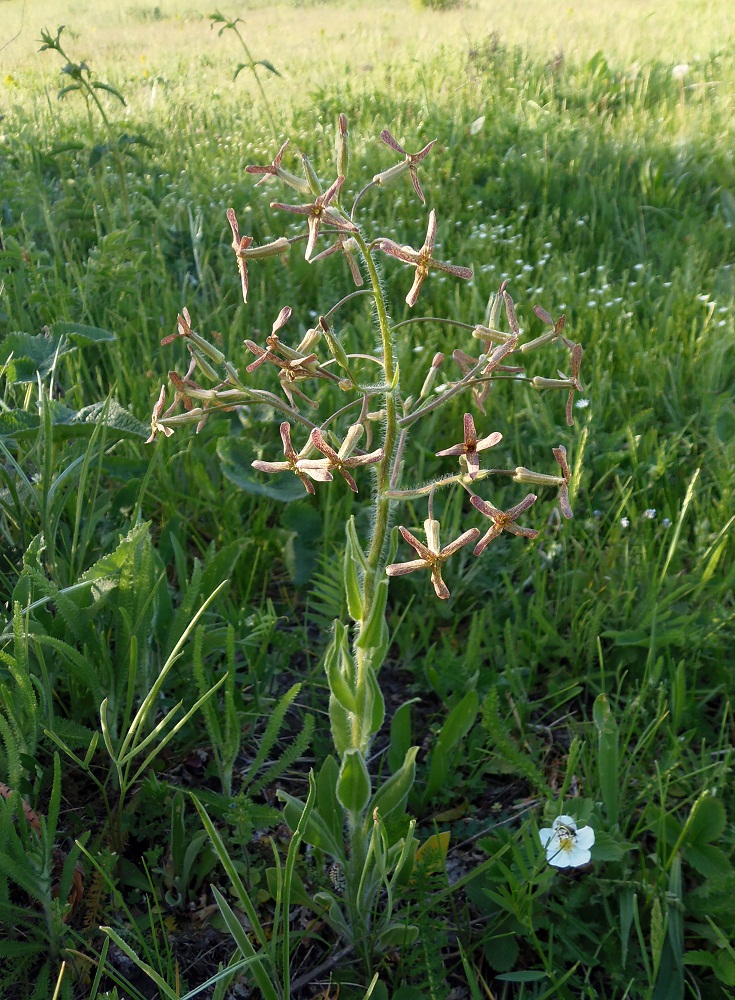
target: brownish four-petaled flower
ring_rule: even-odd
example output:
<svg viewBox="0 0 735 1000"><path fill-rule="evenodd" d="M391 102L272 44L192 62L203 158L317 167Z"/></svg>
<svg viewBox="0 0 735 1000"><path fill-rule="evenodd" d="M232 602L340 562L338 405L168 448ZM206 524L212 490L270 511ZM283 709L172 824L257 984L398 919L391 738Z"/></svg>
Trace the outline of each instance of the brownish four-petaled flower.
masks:
<svg viewBox="0 0 735 1000"><path fill-rule="evenodd" d="M439 522L429 517L424 523L426 546L403 526L399 526L399 531L406 542L414 548L420 558L404 563L391 564L385 568L388 576L405 575L423 569L429 569L436 595L442 600L449 599L450 593L441 575L444 562L463 546L476 540L481 533L475 527L464 533L444 548L440 548L439 529Z"/></svg>
<svg viewBox="0 0 735 1000"><path fill-rule="evenodd" d="M479 452L493 447L502 440L502 433L494 432L488 436L478 440L473 417L469 412L464 414L464 440L460 443L436 453L437 457L442 457L456 455L465 457L468 475L471 480L475 479L479 471Z"/></svg>
<svg viewBox="0 0 735 1000"><path fill-rule="evenodd" d="M348 469L378 463L383 458L383 450L379 449L366 454L353 454L354 449L363 433L363 426L358 423L350 427L344 440L337 452L325 440L322 433L317 427L311 431L311 444L325 456L329 469L337 471L345 480L353 492L358 492L357 486ZM299 467L308 472L312 461L307 459L299 462ZM325 460L316 460L315 464L319 464Z"/></svg>
<svg viewBox="0 0 735 1000"><path fill-rule="evenodd" d="M320 228L323 223L341 230L352 232L357 231L357 227L337 210L329 207L331 203L344 181L344 176L340 175L325 193L318 195L313 203L305 205L291 205L275 202L271 203L271 208L283 210L308 217L309 235L305 255L305 260L310 260L312 254L315 247Z"/></svg>
<svg viewBox="0 0 735 1000"><path fill-rule="evenodd" d="M397 142L388 129L384 129L380 134L380 138L394 150L405 157L404 161L374 176L373 183L380 185L388 183L408 170L415 190L421 202L425 205L425 199L418 178L417 164L426 157L437 140L433 140L417 153L411 155Z"/></svg>
<svg viewBox="0 0 735 1000"><path fill-rule="evenodd" d="M520 526L516 522L519 516L533 504L537 498L535 494L528 494L521 502L505 512L495 507L474 494L470 499L473 506L493 522L492 526L480 540L473 551L476 556L481 554L487 546L505 530L513 534L533 539L537 537L539 531Z"/></svg>
<svg viewBox="0 0 735 1000"><path fill-rule="evenodd" d="M416 271L413 284L406 298L406 302L410 306L415 305L422 284L428 275L430 270L439 270L464 279L472 279L473 273L470 268L448 264L433 258L437 224L435 210L430 211L426 239L420 250L415 250L407 246L402 246L389 239L384 238L377 241L377 246L384 252L415 267Z"/></svg>
<svg viewBox="0 0 735 1000"><path fill-rule="evenodd" d="M285 421L280 424L280 433L283 445L285 461L272 462L257 460L251 463L253 468L266 473L278 473L284 471L290 471L299 477L307 492L311 494L315 494L315 488L310 479L322 482L328 482L333 479L326 460L312 461L304 468L303 455L311 450L310 441L301 453L296 453L291 442L289 422Z"/></svg>
<svg viewBox="0 0 735 1000"><path fill-rule="evenodd" d="M251 259L261 259L287 252L290 248L289 239L281 237L270 243L257 247L252 246L253 238L246 236L240 237L238 224L235 212L231 207L226 213L233 235L233 241L232 246L235 253L241 280L243 299L247 304L248 286L248 280L247 261Z"/></svg>

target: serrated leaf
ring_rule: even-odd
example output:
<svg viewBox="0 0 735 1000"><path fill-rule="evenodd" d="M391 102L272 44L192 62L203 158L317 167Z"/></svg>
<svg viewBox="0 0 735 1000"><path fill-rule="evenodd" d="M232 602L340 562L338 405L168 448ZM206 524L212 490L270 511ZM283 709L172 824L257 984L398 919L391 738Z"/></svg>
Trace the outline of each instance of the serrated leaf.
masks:
<svg viewBox="0 0 735 1000"><path fill-rule="evenodd" d="M687 840L688 844L704 845L721 838L727 823L727 819L725 807L721 799L709 794L701 796L695 804L691 818L687 824Z"/></svg>
<svg viewBox="0 0 735 1000"><path fill-rule="evenodd" d="M0 438L22 438L37 434L40 426L40 418L35 414L31 414L23 410L13 410L5 412L0 412Z"/></svg>
<svg viewBox="0 0 735 1000"><path fill-rule="evenodd" d="M100 422L110 431L114 431L117 436L147 438L150 432L150 428L125 409L115 399L91 404L70 415L67 419L55 419L55 411L52 406L52 423L62 429L60 437L90 434Z"/></svg>
<svg viewBox="0 0 735 1000"><path fill-rule="evenodd" d="M629 851L633 849L635 845L621 841L605 831L601 830L596 832L595 837L595 842L592 848L592 859L595 861L618 861Z"/></svg>
<svg viewBox="0 0 735 1000"><path fill-rule="evenodd" d="M27 383L36 381L36 373L45 376L51 369L56 358L72 352L77 348L70 344L63 345L57 340L41 335L32 335L22 332L10 332L0 341L0 366L5 364L5 377L12 382Z"/></svg>
<svg viewBox="0 0 735 1000"><path fill-rule="evenodd" d="M517 940L513 934L505 934L492 938L486 942L483 948L483 952L488 963L495 972L502 973L512 968L518 958L519 948Z"/></svg>
<svg viewBox="0 0 735 1000"><path fill-rule="evenodd" d="M59 339L63 336L75 343L98 343L116 341L116 335L110 331L74 322L58 322L51 325L52 336Z"/></svg>
<svg viewBox="0 0 735 1000"><path fill-rule="evenodd" d="M719 848L711 844L688 845L684 854L689 865L706 878L720 879L732 874L733 869L726 853Z"/></svg>

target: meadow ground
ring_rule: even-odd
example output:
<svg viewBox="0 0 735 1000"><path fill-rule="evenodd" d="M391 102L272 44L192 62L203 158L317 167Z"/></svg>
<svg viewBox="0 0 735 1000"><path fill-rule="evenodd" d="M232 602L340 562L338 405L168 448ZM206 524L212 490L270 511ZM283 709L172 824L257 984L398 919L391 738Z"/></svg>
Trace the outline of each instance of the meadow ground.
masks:
<svg viewBox="0 0 735 1000"><path fill-rule="evenodd" d="M269 60L256 86L234 32L211 30L209 4L0 1L0 576L0 961L0 996L183 997L254 946L275 986L252 985L243 966L197 995L278 997L363 996L376 972L372 997L727 998L735 984L733 732L735 377L735 14L730 3L469 4L444 12L403 3L260 2L232 8L256 60ZM351 196L397 159L378 134L386 127L411 151L438 140L419 168L426 209L405 175L363 197L358 212L366 233L420 247L432 207L438 215L437 258L473 268L471 281L431 272L413 311L404 303L412 275L385 254L381 271L404 393L418 395L435 351L446 355L435 390L461 377L451 352L480 350L460 324L482 324L490 298L507 279L525 341L544 332L533 305L566 317L565 335L585 348L570 428L565 419L567 389L542 392L517 377L496 378L482 410L467 392L416 424L405 453L403 484L420 484L446 474L454 459L435 456L459 440L463 413L472 410L480 434L504 433L487 464L555 472L550 449L566 445L573 521L559 516L558 483L533 486L540 499L521 521L541 533L533 542L502 534L477 561L463 548L444 572L452 598L439 602L424 573L392 579L387 608L389 644L380 678L387 718L368 759L373 783L397 771L408 744L420 746L415 784L387 827L388 842L407 835L409 815L424 848L402 884L385 883L368 918L352 912L344 929L323 903L349 897L349 864L309 830L298 852L276 792L307 798L309 768L320 774L321 811L331 768L324 654L334 619L348 621L342 555L349 516L361 540L371 531L370 470L357 469L358 495L336 481L312 498L252 471L250 462L280 455L279 414L272 406L249 404L146 446L151 410L169 370L187 366L180 340L161 347L181 311L241 369L252 360L242 341L262 343L282 305L295 311L281 338L289 345L354 286L341 254L309 265L298 251L250 263L249 303L243 304L225 211L232 206L256 245L304 231L303 218L271 211L270 200L308 201L274 181L257 188L245 165L270 163L286 137L285 168L300 174L299 150L331 184L339 113L349 120ZM564 873L549 865L538 832L562 813L595 830L591 861ZM350 354L374 353L379 341L364 297L340 308L339 339ZM459 491L435 496L444 541L482 520ZM559 347L526 354L528 374L557 378L570 361ZM394 518L421 537L427 497L405 500ZM528 489L504 478L485 495L505 510ZM283 920L277 865L295 862L289 919ZM341 390L309 383L308 393L327 406ZM57 94L87 77L105 88ZM451 320L399 326L415 314ZM378 934L388 904L398 923ZM263 368L252 384L274 391Z"/></svg>

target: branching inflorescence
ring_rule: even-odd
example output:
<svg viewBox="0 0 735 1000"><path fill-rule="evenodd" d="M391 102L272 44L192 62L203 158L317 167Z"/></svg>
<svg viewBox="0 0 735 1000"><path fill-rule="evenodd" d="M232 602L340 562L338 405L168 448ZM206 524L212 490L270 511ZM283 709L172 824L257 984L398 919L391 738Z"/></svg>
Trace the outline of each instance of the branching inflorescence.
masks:
<svg viewBox="0 0 735 1000"><path fill-rule="evenodd" d="M408 173L419 201L426 204L417 169L434 146L432 142L410 155L386 129L379 138L405 159L379 173L355 196L351 212L344 208L349 159L347 119L340 114L337 132L336 180L323 186L306 157L302 158L304 179L281 167L287 142L269 166L248 166L246 171L312 198L296 205L272 201L271 208L304 216L307 225L305 259L313 264L339 252L345 256L356 288L303 333L292 348L280 336L293 314L290 306L283 306L263 347L247 338L244 345L255 358L240 371L215 345L193 330L188 312L178 318L177 332L163 341L184 340L192 360L185 376L169 373L175 396L167 410L164 387L154 407L150 441L186 422L202 423L219 411L265 403L281 416L282 459L274 455L252 462L261 474L295 474L309 494L338 475L357 493L363 466L371 465L373 518L370 538L360 541L352 518L347 526L344 573L351 624L336 623L325 657L333 741L341 763L319 786L332 789L312 811L303 837L331 854L345 872L344 895L322 893L331 924L369 954L391 946L391 888L410 871L415 844L411 824L402 836L389 837L383 822L390 813L401 814L414 779L417 748L410 748L400 769L375 789L365 761L369 744L385 718L377 677L389 644L385 610L389 578L426 569L439 599L451 597L441 570L456 551L472 542L477 557L504 532L533 540L539 531L517 524L538 498L531 492L504 511L483 494L490 476L500 475L518 483L558 488L560 513L571 519L572 475L563 444L552 449L561 474L525 468L482 469L482 453L500 444L502 432L486 427L479 438L472 413L465 412L461 442L436 453L439 458L456 458L459 466L428 485L400 486L410 429L424 417L462 393L485 415L491 382L500 378L542 389L561 389L567 393L566 420L572 426L574 393L580 390L581 347L564 336L565 316L555 320L541 307L534 308L538 318L552 329L525 341L506 281L491 298L483 323L473 325L417 316L392 325L375 260L382 254L415 269L406 303L415 308L423 285L437 271L462 280L472 279L472 269L434 259L438 218L431 208L424 243L418 251L381 236L370 237L358 220L357 207L371 188L383 188ZM394 354L394 330L430 319L464 331L481 349L453 348L458 377L435 385L445 355L435 354L419 394L408 396ZM363 295L373 304L380 347L374 354L348 354L333 326L335 314ZM460 487L469 494L467 518L484 518L442 548L439 522L433 515L433 498L437 490ZM248 301L248 265L287 252L305 237L280 238L259 248L240 232L235 211L227 210L244 303ZM389 540L392 508L401 500L425 497L429 498L423 541L402 525ZM511 363L542 347L565 351L570 360L556 378L527 377L524 365ZM274 366L282 394L249 386L247 377L263 366ZM344 398L316 420L318 381L335 386ZM282 792L289 823L297 823L302 805ZM415 558L394 562L399 536L413 549ZM376 421L383 428L379 447L370 449ZM499 330L501 309L506 313L508 332ZM203 389L193 378L198 372L212 387ZM405 922L400 925L403 943L410 938ZM315 254L321 240L332 241ZM364 434L368 450L358 447Z"/></svg>

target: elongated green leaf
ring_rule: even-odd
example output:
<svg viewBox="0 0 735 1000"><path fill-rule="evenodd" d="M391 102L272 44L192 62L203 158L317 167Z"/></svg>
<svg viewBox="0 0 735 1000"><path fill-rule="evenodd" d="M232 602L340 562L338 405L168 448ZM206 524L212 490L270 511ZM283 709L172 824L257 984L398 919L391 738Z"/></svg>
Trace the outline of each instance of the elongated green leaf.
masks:
<svg viewBox="0 0 735 1000"><path fill-rule="evenodd" d="M282 76L268 60L259 60L255 62L255 65L262 65L272 73L280 77Z"/></svg>
<svg viewBox="0 0 735 1000"><path fill-rule="evenodd" d="M339 841L343 835L344 819L344 812L337 799L336 790L339 777L339 767L333 756L327 755L317 777L317 791L316 808L329 828L335 841Z"/></svg>
<svg viewBox="0 0 735 1000"><path fill-rule="evenodd" d="M354 516L350 516L346 528L346 541L344 559L344 579L348 611L353 621L361 621L363 615L362 592L360 581L363 569L364 556L360 550L354 526Z"/></svg>
<svg viewBox="0 0 735 1000"><path fill-rule="evenodd" d="M251 924L253 931L261 946L267 948L268 939L259 920L256 909L251 900L246 888L224 843L218 831L212 822L206 810L196 797L192 794L191 798L209 836L213 846L239 900Z"/></svg>
<svg viewBox="0 0 735 1000"><path fill-rule="evenodd" d="M411 722L411 706L421 699L415 698L401 704L394 714L390 728L390 744L388 752L388 762L393 773L400 767L411 744L412 731Z"/></svg>
<svg viewBox="0 0 735 1000"><path fill-rule="evenodd" d="M344 755L339 775L336 792L338 800L344 809L356 819L362 812L366 806L370 797L371 787L371 781L363 755L359 750L351 749Z"/></svg>
<svg viewBox="0 0 735 1000"><path fill-rule="evenodd" d="M308 817L305 828L302 832L303 839L312 846L324 850L335 859L344 863L345 858L343 845L336 840L326 822L314 808ZM286 821L293 831L297 828L304 809L304 803L282 790L278 790L278 799L285 803L284 813Z"/></svg>
<svg viewBox="0 0 735 1000"><path fill-rule="evenodd" d="M443 726L432 754L429 775L422 799L424 803L428 802L445 783L448 775L451 752L468 732L475 720L479 705L477 690L471 689L450 713Z"/></svg>
<svg viewBox="0 0 735 1000"><path fill-rule="evenodd" d="M126 101L120 92L115 88L109 84L100 81L96 81L91 84L93 89L105 91L116 97L125 107L126 105Z"/></svg>
<svg viewBox="0 0 735 1000"><path fill-rule="evenodd" d="M353 717L338 701L334 695L330 695L329 704L329 713L332 739L336 750L341 757L353 744L352 723Z"/></svg>
<svg viewBox="0 0 735 1000"><path fill-rule="evenodd" d="M158 973L149 965L141 959L120 935L113 928L102 926L99 929L110 938L119 949L140 969L154 982L169 1000L177 1000L178 996L178 992L171 988L163 977ZM273 1000L277 1000L274 994Z"/></svg>
<svg viewBox="0 0 735 1000"><path fill-rule="evenodd" d="M241 923L225 898L216 886L212 885L211 889L230 934L243 955L251 964L253 975L265 1000L279 1000L279 993L264 968L262 958L257 955Z"/></svg>
<svg viewBox="0 0 735 1000"><path fill-rule="evenodd" d="M401 768L377 790L369 806L369 812L371 816L376 808L380 816L384 820L396 809L402 810L405 806L406 799L413 785L415 778L415 762L419 747L414 745L407 752Z"/></svg>

